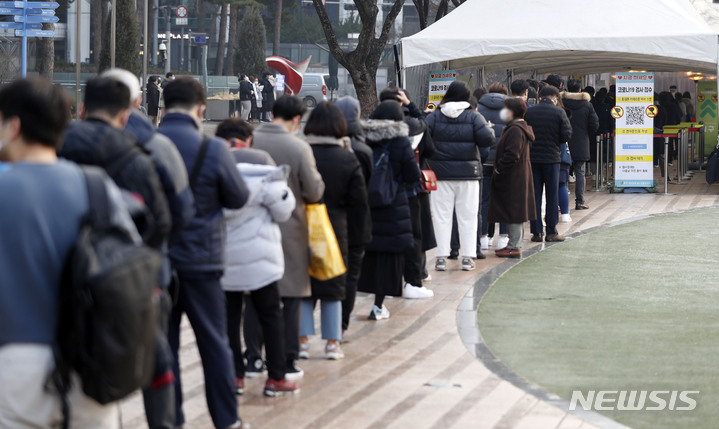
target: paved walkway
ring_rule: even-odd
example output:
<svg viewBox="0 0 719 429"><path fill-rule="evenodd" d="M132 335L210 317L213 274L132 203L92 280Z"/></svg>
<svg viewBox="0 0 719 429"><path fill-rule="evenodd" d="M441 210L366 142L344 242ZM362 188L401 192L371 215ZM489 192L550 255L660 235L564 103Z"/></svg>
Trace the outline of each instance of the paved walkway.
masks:
<svg viewBox="0 0 719 429"><path fill-rule="evenodd" d="M369 296L359 295L354 315L343 346L347 358L336 362L320 359L324 343L317 337L311 339L311 353L318 357L299 362L306 374L301 383L301 393L291 397L271 399L262 397L263 380L249 380L245 395L239 401L239 414L253 429L267 428L532 428L588 429L594 426L541 400L497 376L471 354L463 342L457 327L457 320L476 320L476 309L463 298L482 275L503 261L492 254L472 272L461 272L457 261L450 261L450 270L444 273L430 272L435 279L427 285L436 292L433 300L390 299L386 304L392 314L388 321L372 322L365 320L373 301ZM703 173L698 173L688 185L671 185L670 190L675 195L587 193L587 200L591 210L572 213L573 224L560 224L560 233L570 233L621 220L648 214L719 205L719 186L707 187ZM201 364L191 329L185 324L182 338L181 363L183 375L187 428L212 428L205 401ZM122 415L125 428L145 428L141 398L136 395L123 402ZM472 342L471 332L464 331L461 336ZM526 242L527 249L537 244Z"/></svg>

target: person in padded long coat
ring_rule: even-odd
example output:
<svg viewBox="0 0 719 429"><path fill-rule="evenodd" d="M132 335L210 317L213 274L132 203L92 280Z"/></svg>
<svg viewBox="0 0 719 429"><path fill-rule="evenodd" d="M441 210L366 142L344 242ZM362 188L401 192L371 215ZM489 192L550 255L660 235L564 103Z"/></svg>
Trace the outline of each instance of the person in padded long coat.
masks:
<svg viewBox="0 0 719 429"><path fill-rule="evenodd" d="M363 263L358 289L363 292L375 294L375 303L369 315L369 320L381 320L389 317L389 311L383 304L385 296L402 296L403 291L402 278L404 267L404 254L413 244L413 235L410 211L407 195L403 190L417 185L420 179L420 171L408 137L408 127L404 122L404 114L398 101L388 100L382 102L371 115L369 120L364 125L367 143L373 150L376 160L384 151L386 145L393 174L397 181L399 190L396 194L394 202L388 206L371 208L373 240L368 247Z"/></svg>
<svg viewBox="0 0 719 429"><path fill-rule="evenodd" d="M345 139L347 127L342 111L336 106L328 102L322 102L310 114L304 131L314 154L318 169L326 185L323 199L344 260L345 266L349 266L349 248L350 236L363 235L362 230L368 227L364 219L370 218L366 186L359 161L352 151L349 139ZM345 357L339 345L342 335L342 301L345 297L347 274L325 281L311 278L312 298L302 300L302 319L300 333L300 357L309 359L308 335L315 335L313 311L316 300L321 301L321 318L322 338L326 340L325 358L333 360ZM348 217L350 212L354 214L353 218Z"/></svg>
<svg viewBox="0 0 719 429"><path fill-rule="evenodd" d="M499 222L508 224L509 241L506 247L496 251L497 256L518 258L522 255L520 249L522 241L525 221L536 219L536 213L532 169L530 158L530 144L535 138L532 128L523 119L527 109L526 103L520 98L512 98L505 100L502 116L509 120L497 145L489 204L488 217L490 222Z"/></svg>

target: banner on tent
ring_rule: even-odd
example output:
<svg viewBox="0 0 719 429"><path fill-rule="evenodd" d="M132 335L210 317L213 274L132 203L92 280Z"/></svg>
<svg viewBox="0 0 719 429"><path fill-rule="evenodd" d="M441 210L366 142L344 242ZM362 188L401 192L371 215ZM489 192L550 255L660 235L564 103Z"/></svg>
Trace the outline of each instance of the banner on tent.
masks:
<svg viewBox="0 0 719 429"><path fill-rule="evenodd" d="M714 149L717 143L718 130L717 129L717 86L716 81L701 81L697 83L697 91L696 112L697 122L703 122L705 126L705 154L710 154Z"/></svg>
<svg viewBox="0 0 719 429"><path fill-rule="evenodd" d="M428 100L429 104L433 104L435 108L438 107L450 84L457 79L457 72L454 70L447 70L445 71L431 71L429 78L429 95Z"/></svg>
<svg viewBox="0 0 719 429"><path fill-rule="evenodd" d="M653 119L658 109L654 104L654 73L616 73L616 105L611 112L616 121L615 158L615 187L654 187L653 170L653 134L654 128Z"/></svg>

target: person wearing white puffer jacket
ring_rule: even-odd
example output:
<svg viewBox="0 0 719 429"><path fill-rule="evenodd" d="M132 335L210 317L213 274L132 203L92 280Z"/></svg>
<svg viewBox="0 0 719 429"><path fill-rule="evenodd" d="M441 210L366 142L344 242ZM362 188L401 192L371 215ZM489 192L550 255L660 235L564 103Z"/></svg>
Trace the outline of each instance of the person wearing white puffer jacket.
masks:
<svg viewBox="0 0 719 429"><path fill-rule="evenodd" d="M251 192L247 204L241 209L223 211L226 227L226 267L222 282L226 297L228 335L234 358L237 394L242 394L244 390L245 365L240 337L240 325L242 316L243 296L247 293L257 314L265 342L268 377L264 390L265 396L275 396L286 393L293 393L299 390L296 384L286 379L284 328L278 282L284 275L285 265L279 223L289 219L296 205L294 194L286 184L290 167L247 163L255 159L257 153L264 153L251 149L238 149L232 152L238 162L237 167Z"/></svg>

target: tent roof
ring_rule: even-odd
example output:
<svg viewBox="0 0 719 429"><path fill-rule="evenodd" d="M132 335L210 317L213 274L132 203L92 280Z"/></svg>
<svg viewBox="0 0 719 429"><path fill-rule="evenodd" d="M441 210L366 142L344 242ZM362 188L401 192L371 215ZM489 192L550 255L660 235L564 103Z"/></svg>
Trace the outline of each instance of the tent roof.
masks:
<svg viewBox="0 0 719 429"><path fill-rule="evenodd" d="M402 64L404 68L439 62L449 62L450 70L476 66L484 67L485 71L513 69L517 72L536 71L540 73L583 74L632 70L665 71L693 71L715 74L717 70L718 36L687 0L608 0L586 3L569 0L468 0L443 18L417 34L401 39Z"/></svg>

